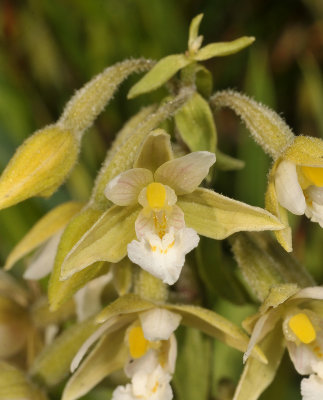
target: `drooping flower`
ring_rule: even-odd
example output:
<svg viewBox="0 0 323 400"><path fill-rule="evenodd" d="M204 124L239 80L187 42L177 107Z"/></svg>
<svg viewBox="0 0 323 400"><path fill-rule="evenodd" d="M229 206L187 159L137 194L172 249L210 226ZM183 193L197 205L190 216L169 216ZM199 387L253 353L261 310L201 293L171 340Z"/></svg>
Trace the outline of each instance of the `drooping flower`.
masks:
<svg viewBox="0 0 323 400"><path fill-rule="evenodd" d="M123 369L131 382L123 386L116 387L113 400L133 400L144 399L167 400L172 398L170 382L175 366L177 348L174 333L180 322L184 325L196 328L209 335L216 338L237 349L244 351L248 342L248 337L240 328L216 313L197 306L169 304L156 304L133 294L128 294L120 297L101 311L95 319L98 325L97 329L80 347L71 364L72 375L65 388L62 400L74 400L86 394L105 377L117 370ZM253 356L262 361L267 361L257 346L253 351Z"/></svg>
<svg viewBox="0 0 323 400"><path fill-rule="evenodd" d="M275 335L275 329L279 323L281 327L280 335L284 337L290 357L298 373L310 377L302 379L301 386L301 391L303 400L318 400L322 398L323 394L323 317L321 304L323 299L323 287L310 287L299 290L296 285L290 284L278 286L271 291L261 308L260 312L246 321L246 328L253 326L252 334L244 360L247 359L254 345L265 339L269 339L271 335ZM273 341L271 345L276 346L280 340ZM267 351L275 351L273 347ZM252 379L250 375L247 379ZM253 379L257 379L254 375Z"/></svg>
<svg viewBox="0 0 323 400"><path fill-rule="evenodd" d="M139 203L143 208L136 220L135 225L136 235L139 240L134 240L128 244L128 255L131 260L166 283L171 284L177 281L187 253L197 246L199 239L195 229L185 227L184 213L176 204L178 196L193 192L207 175L210 167L215 161L215 155L204 151L189 154L180 158L168 161L160 166L153 174L149 169L135 168L120 174L111 181L107 186L105 193L108 199L120 206L127 206Z"/></svg>

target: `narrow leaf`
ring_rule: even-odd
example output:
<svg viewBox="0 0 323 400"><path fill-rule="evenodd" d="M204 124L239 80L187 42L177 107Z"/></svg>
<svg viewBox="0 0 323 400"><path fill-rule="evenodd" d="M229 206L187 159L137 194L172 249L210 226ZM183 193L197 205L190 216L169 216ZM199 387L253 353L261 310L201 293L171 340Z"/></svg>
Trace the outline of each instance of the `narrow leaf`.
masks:
<svg viewBox="0 0 323 400"><path fill-rule="evenodd" d="M254 37L242 37L230 42L222 42L212 43L203 47L199 50L197 54L194 58L197 61L201 61L209 59L215 57L225 56L236 53L253 43L255 39Z"/></svg>
<svg viewBox="0 0 323 400"><path fill-rule="evenodd" d="M183 54L177 54L168 56L162 59L138 82L131 88L128 94L128 98L131 99L137 96L154 90L158 88L168 81L175 74L181 69L193 62Z"/></svg>

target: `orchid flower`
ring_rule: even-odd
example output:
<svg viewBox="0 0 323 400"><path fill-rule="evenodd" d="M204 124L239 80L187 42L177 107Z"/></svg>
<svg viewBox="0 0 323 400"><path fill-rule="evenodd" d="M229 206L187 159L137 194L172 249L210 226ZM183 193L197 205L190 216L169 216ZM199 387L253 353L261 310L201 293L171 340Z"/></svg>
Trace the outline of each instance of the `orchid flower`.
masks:
<svg viewBox="0 0 323 400"><path fill-rule="evenodd" d="M156 304L133 294L129 294L120 297L100 312L96 317L97 328L92 335L87 338L79 349L71 363L71 369L72 375L65 388L62 400L75 400L88 392L104 378L115 371L123 369L131 382L123 386L119 386L114 390L113 400L153 399L158 400L170 400L172 396L170 381L175 368L176 354L176 341L174 332L180 323L199 329L209 335L216 338L241 351L245 351L248 340L248 336L239 328L229 321L212 311L195 306L170 304ZM252 351L252 356L263 362L267 361L257 346ZM52 348L57 352L57 346Z"/></svg>
<svg viewBox="0 0 323 400"><path fill-rule="evenodd" d="M210 167L215 161L215 155L205 151L191 153L182 157L168 161L158 167L155 172L142 168L134 168L118 175L107 185L105 192L108 199L120 206L128 206L138 203L143 207L135 222L135 229L138 240L134 240L128 244L128 256L132 261L164 282L171 285L177 281L185 260L185 255L198 245L199 239L195 229L185 227L184 213L176 204L178 196L193 192L207 175Z"/></svg>
<svg viewBox="0 0 323 400"><path fill-rule="evenodd" d="M323 299L323 287L310 287L299 290L295 284L285 284L273 288L258 313L245 321L245 326L248 330L253 329L247 351L244 356L244 362L248 359L251 350L256 343L267 341L267 351L278 354L278 365L276 360L276 370L283 353L280 343L285 342L291 359L298 373L305 376L301 383L302 400L321 400L323 395L323 316L321 303ZM238 400L243 398L242 394L244 385L257 380L259 376L248 374L252 369L250 364L243 375L234 399ZM259 374L264 373L259 368ZM268 346L271 341L271 347Z"/></svg>

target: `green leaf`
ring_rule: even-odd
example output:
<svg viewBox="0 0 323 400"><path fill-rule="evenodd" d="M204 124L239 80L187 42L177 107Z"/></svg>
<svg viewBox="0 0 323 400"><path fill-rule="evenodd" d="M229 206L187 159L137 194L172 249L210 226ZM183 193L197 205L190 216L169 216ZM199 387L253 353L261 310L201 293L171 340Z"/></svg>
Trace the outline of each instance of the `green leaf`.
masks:
<svg viewBox="0 0 323 400"><path fill-rule="evenodd" d="M182 340L179 344L179 350L176 365L176 369L173 381L178 400L206 400L209 398L210 372L210 360L211 348L209 339L204 337L198 330L186 328Z"/></svg>
<svg viewBox="0 0 323 400"><path fill-rule="evenodd" d="M203 17L203 14L200 14L193 18L193 19L191 22L189 29L189 35L188 46L189 50L194 48L194 44L195 44L197 39L198 39L199 28L201 21Z"/></svg>
<svg viewBox="0 0 323 400"><path fill-rule="evenodd" d="M254 37L242 37L230 42L222 42L212 43L201 48L198 52L193 58L197 61L201 61L209 59L215 57L225 56L233 54L238 52L253 43L255 39Z"/></svg>
<svg viewBox="0 0 323 400"><path fill-rule="evenodd" d="M176 125L183 140L192 151L206 150L215 153L216 145L217 138L216 133L216 129L211 110L206 100L199 94L195 93L192 97L181 109L175 116Z"/></svg>
<svg viewBox="0 0 323 400"><path fill-rule="evenodd" d="M168 81L175 74L181 69L193 62L183 54L177 54L168 56L162 59L138 82L131 88L128 94L128 98L131 99L137 96L154 90L158 88Z"/></svg>
<svg viewBox="0 0 323 400"><path fill-rule="evenodd" d="M136 159L134 163L134 168L143 168L148 169L154 173L159 166L172 159L173 159L173 154L170 141L170 135L165 131L161 129L158 129L151 132L147 137L143 143Z"/></svg>
<svg viewBox="0 0 323 400"><path fill-rule="evenodd" d="M128 356L128 350L124 342L124 336L125 330L123 329L122 331L118 330L103 336L93 350L69 380L66 385L62 396L62 400L75 400L87 393L104 378L113 372L123 367L127 360Z"/></svg>
<svg viewBox="0 0 323 400"><path fill-rule="evenodd" d="M30 372L32 376L36 378L48 386L52 386L62 381L69 373L71 363L73 359L80 347L89 336L97 329L97 326L92 319L81 323L73 325L67 329L40 353L34 362Z"/></svg>
<svg viewBox="0 0 323 400"><path fill-rule="evenodd" d="M177 204L183 209L186 225L196 230L200 234L215 239L223 239L236 232L241 231L251 231L274 230L281 229L284 227L277 218L265 210L257 207L253 207L244 203L228 198L210 190L199 188L192 193L180 197Z"/></svg>
<svg viewBox="0 0 323 400"><path fill-rule="evenodd" d="M276 328L268 334L266 338L261 343L261 347L268 359L268 363L266 364L260 362L254 358L248 359L235 393L233 400L257 400L262 393L270 384L273 380L275 376L285 349L284 338L281 325L277 324Z"/></svg>
<svg viewBox="0 0 323 400"><path fill-rule="evenodd" d="M237 326L225 318L213 311L196 306L186 305L167 305L167 308L182 315L183 319L182 324L195 328L241 351L246 351L249 340L249 337ZM266 358L260 349L255 347L253 351L252 355L263 362L266 362Z"/></svg>
<svg viewBox="0 0 323 400"><path fill-rule="evenodd" d="M15 367L9 364L2 361L0 364L0 396L1 400L46 400L47 398L44 393L37 389L24 373Z"/></svg>
<svg viewBox="0 0 323 400"><path fill-rule="evenodd" d="M139 205L124 207L114 206L107 210L97 221L79 240L65 258L61 268L61 279L64 280L70 277L75 273L80 271L98 261L119 262L127 253L127 245L136 237L135 230L135 222L140 210Z"/></svg>
<svg viewBox="0 0 323 400"><path fill-rule="evenodd" d="M73 202L69 202L60 205L53 209L38 221L23 238L15 247L8 256L4 269L9 269L21 258L42 244L66 225L74 215L80 211L83 206L83 203Z"/></svg>

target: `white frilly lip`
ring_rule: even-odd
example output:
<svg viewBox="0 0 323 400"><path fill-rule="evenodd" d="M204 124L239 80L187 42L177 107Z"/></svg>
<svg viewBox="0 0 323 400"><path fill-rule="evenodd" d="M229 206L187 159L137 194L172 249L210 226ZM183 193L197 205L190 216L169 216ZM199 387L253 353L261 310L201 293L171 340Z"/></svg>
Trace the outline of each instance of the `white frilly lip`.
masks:
<svg viewBox="0 0 323 400"><path fill-rule="evenodd" d="M323 380L318 376L313 374L308 377L310 378L304 378L301 382L301 390L302 400L322 400L323 398Z"/></svg>
<svg viewBox="0 0 323 400"><path fill-rule="evenodd" d="M185 261L185 255L198 245L199 238L195 230L191 228L186 228L176 231L171 227L161 240L156 234L149 233L139 241L135 240L128 244L128 256L130 260L165 283L172 285L178 280L180 273Z"/></svg>
<svg viewBox="0 0 323 400"><path fill-rule="evenodd" d="M297 215L301 215L305 213L306 207L306 202L304 194L302 189L298 181L298 177L296 167L294 163L287 161L282 161L278 166L275 175L275 187L278 201L281 205L292 213Z"/></svg>

